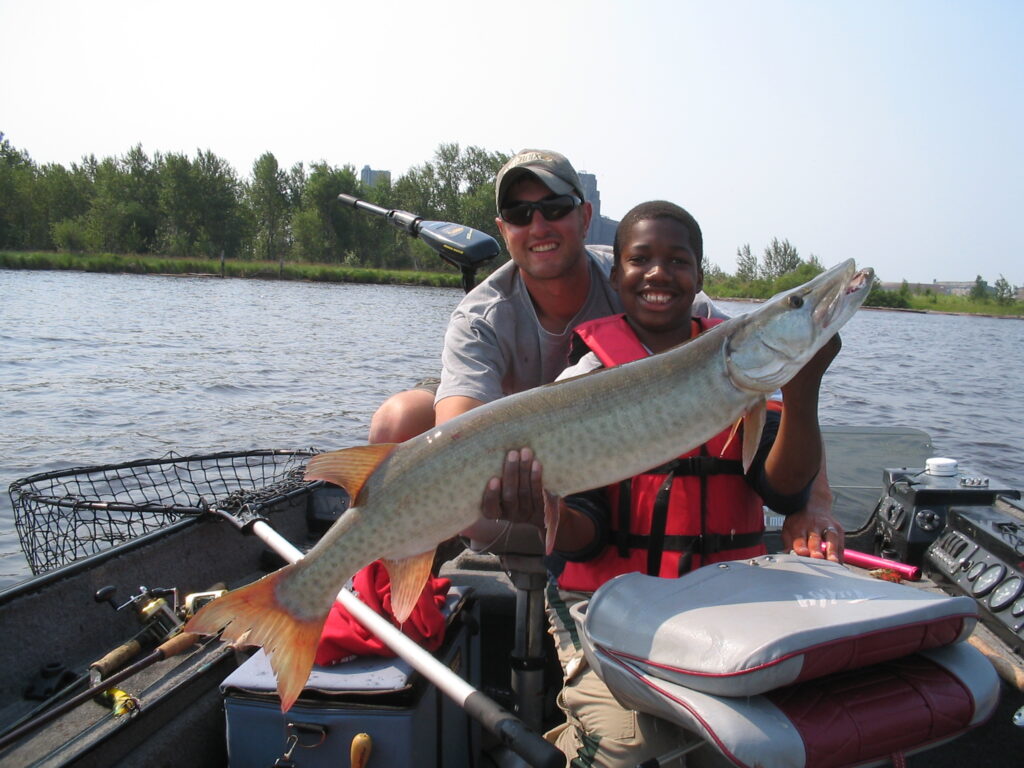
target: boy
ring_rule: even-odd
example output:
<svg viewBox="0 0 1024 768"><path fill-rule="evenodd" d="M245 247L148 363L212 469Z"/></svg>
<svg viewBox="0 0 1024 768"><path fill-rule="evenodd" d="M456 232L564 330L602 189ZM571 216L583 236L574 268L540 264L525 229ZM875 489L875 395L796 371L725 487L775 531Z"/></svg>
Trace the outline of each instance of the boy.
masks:
<svg viewBox="0 0 1024 768"><path fill-rule="evenodd" d="M741 439L727 430L678 460L617 485L565 499L557 540L553 574L558 581L548 589L548 613L566 680L558 701L569 721L547 735L577 765L633 765L677 748L679 733L652 718L621 708L583 659L567 609L617 574L637 571L665 577L677 577L702 564L763 554L763 502L783 514L803 509L811 483L821 465L821 437L817 419L817 401L821 377L839 348L838 338L829 344L782 390L786 407L770 410L757 456L745 475L739 460ZM626 313L584 323L575 329L573 350L580 361L559 378L626 362L674 347L720 321L691 317L693 299L703 286L702 237L698 223L684 209L662 200L637 205L622 219L615 241L611 282Z"/></svg>

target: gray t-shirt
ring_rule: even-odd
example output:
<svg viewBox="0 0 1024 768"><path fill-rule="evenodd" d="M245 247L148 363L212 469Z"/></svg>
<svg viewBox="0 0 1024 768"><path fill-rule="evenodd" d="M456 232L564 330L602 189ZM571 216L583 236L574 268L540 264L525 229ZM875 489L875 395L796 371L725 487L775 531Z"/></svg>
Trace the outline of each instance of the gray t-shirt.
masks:
<svg viewBox="0 0 1024 768"><path fill-rule="evenodd" d="M587 246L591 272L590 291L582 308L561 333L550 333L541 326L531 299L514 262L506 263L465 296L453 313L446 332L442 357L441 381L434 402L450 396L464 396L488 402L553 381L566 366L572 330L581 323L623 311L618 296L607 281L614 258L609 246ZM725 317L702 292L695 297L693 315Z"/></svg>

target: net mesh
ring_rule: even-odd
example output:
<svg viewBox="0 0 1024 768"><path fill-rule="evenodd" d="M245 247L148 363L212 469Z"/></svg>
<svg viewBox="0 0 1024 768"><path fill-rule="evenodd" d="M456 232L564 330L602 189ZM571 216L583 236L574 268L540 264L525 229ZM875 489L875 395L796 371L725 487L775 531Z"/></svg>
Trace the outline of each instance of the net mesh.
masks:
<svg viewBox="0 0 1024 768"><path fill-rule="evenodd" d="M214 508L256 514L263 508L309 490L313 484L302 480L305 463L316 450L301 451L261 450L185 456L170 453L163 457L118 464L65 469L34 475L12 483L9 489L19 540L34 575L46 572Z"/></svg>

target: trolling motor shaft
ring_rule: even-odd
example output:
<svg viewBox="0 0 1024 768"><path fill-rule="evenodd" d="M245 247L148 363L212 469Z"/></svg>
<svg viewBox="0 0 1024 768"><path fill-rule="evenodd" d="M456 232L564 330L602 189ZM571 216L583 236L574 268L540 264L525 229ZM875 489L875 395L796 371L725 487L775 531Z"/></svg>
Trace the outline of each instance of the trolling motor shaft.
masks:
<svg viewBox="0 0 1024 768"><path fill-rule="evenodd" d="M364 213L385 218L391 225L411 236L419 238L447 262L459 268L462 274L462 287L467 293L473 286L476 271L482 264L498 255L500 247L495 239L482 231L457 223L425 220L415 214L397 209L387 209L346 194L338 194L339 201Z"/></svg>

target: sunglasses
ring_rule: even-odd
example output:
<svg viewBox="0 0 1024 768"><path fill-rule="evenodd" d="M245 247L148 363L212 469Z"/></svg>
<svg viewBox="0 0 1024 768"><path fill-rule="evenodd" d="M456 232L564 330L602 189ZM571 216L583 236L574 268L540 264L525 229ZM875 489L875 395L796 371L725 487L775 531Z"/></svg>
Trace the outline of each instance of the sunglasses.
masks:
<svg viewBox="0 0 1024 768"><path fill-rule="evenodd" d="M550 197L536 202L520 202L510 206L501 208L500 213L502 219L508 223L517 226L527 226L532 220L534 210L540 211L541 215L549 222L562 219L578 207L582 202L578 197L569 194Z"/></svg>

